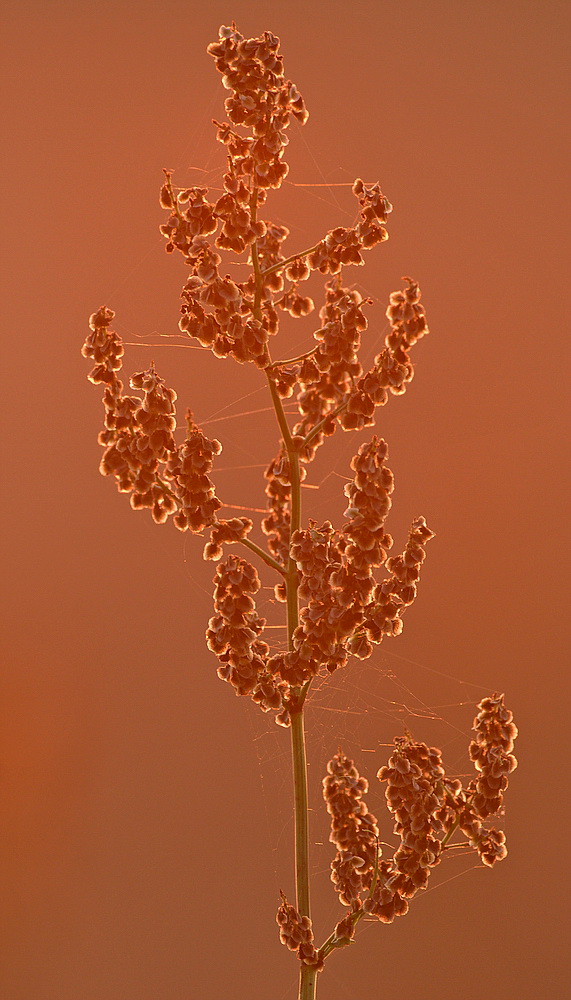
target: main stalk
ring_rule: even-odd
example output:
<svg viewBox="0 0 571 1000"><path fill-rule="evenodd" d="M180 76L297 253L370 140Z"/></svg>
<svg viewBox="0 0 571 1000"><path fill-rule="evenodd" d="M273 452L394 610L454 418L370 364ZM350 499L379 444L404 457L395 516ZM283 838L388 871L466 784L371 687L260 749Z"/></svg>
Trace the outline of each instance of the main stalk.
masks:
<svg viewBox="0 0 571 1000"><path fill-rule="evenodd" d="M309 827L308 790L303 707L308 685L292 690L293 699L298 702L291 714L291 727L295 828L295 853L296 907L301 916L310 916L309 863ZM291 506L290 537L300 527L301 513L301 488L299 454L293 442L281 400L269 368L267 374L273 404L285 447L288 455L291 489ZM290 555L285 577L287 604L287 627L288 649L293 649L293 634L299 622L298 577L297 567ZM315 969L302 963L300 973L299 1000L315 1000L317 976ZM252 247L252 261L255 279L254 316L261 321L262 317L261 307L263 284L256 242ZM253 189L250 206L252 221L257 219L257 188Z"/></svg>

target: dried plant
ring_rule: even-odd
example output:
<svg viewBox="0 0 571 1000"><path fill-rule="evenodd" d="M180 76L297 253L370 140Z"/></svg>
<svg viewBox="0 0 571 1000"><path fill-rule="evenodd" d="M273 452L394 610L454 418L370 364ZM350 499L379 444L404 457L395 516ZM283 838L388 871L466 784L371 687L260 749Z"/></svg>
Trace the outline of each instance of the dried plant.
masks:
<svg viewBox="0 0 571 1000"><path fill-rule="evenodd" d="M429 331L417 281L406 276L404 287L391 294L387 314L391 330L368 372L359 363L360 336L367 328L366 307L372 303L343 282L343 268L364 265L364 252L385 241L391 205L378 185L356 180L352 189L359 205L356 224L332 229L312 247L289 255L283 251L289 231L258 214L270 191L279 189L289 170L283 158L291 118L303 125L309 116L297 87L285 78L278 38L270 32L246 40L232 23L208 49L229 93L224 105L230 122L216 122L217 138L228 151L223 196L210 202L208 188L177 188L167 169L159 200L169 216L161 229L169 253L180 251L190 271L182 291L180 330L219 357L256 365L267 381L281 436L278 452L265 471L267 512L261 523L265 548L249 539L254 523L246 517L218 518L221 504L210 476L222 444L205 436L188 410L186 439L176 443L175 394L151 367L131 377L129 384L140 395L125 395L120 375L123 353L121 338L111 329L114 312L104 306L92 315L82 354L95 363L88 379L104 386L101 474L114 477L120 492L129 493L132 509L150 509L154 522L165 523L171 515L178 530L208 535L203 558L219 562L214 577L214 613L205 632L208 646L218 659L218 676L292 732L294 778L296 906L282 893L277 915L281 941L299 958L301 1000L315 997L317 978L332 952L349 944L362 917L388 923L407 912L412 898L427 886L432 870L458 842L451 839L459 830L487 867L506 857L505 835L485 822L501 811L509 774L517 765L512 752L517 730L500 694L482 699L469 749L477 774L466 786L446 774L440 751L406 735L396 739L388 765L378 770L399 843L391 858L381 858L377 820L365 804L368 782L340 749L329 762L323 788L336 853L330 876L345 912L320 948L315 943L310 911L308 807L303 709L314 678L346 666L351 657L370 658L375 645L402 632L404 612L415 600L426 543L434 537L423 516L413 520L403 553L389 556L394 541L385 526L394 485L386 441L374 435L359 447L351 463L353 478L344 489L348 501L343 528L311 520L302 527L300 486L317 451L339 428L349 433L374 426L376 408L404 393L414 374L409 351ZM327 277L314 346L296 358L273 361L269 341L278 333L280 310L295 318L309 315L316 306L301 288L314 270ZM271 656L254 598L261 584L255 565L224 548L236 544L246 548L276 574L275 597L286 605L287 646ZM251 271L241 283L220 271L224 251L246 256ZM282 401L295 395L300 419L290 428Z"/></svg>

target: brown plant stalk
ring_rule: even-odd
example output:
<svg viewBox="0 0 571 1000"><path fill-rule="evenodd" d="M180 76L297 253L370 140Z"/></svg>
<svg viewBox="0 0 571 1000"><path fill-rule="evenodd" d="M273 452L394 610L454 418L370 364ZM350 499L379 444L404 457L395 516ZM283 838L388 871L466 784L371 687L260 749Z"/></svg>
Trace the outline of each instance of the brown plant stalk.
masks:
<svg viewBox="0 0 571 1000"><path fill-rule="evenodd" d="M413 521L403 551L392 556L393 539L386 529L394 486L386 441L375 434L360 445L351 462L353 478L344 489L348 503L343 527L301 519L301 485L320 446L340 428L347 433L375 426L376 409L406 391L414 373L409 351L429 331L418 285L411 277L391 295L386 313L391 328L369 371L360 367L359 350L371 302L344 281L344 268L364 265L364 253L389 238L386 227L392 207L378 185L356 180L352 188L358 207L354 226L333 228L310 248L284 254L288 229L260 216L270 191L279 189L289 170L283 158L291 119L303 125L309 116L299 91L285 76L278 37L267 31L257 38L244 38L233 23L208 48L229 94L224 104L229 121L213 122L228 157L221 198L210 202L207 187L176 187L167 169L159 200L169 217L161 227L168 253L181 252L190 272L181 293L180 331L220 357L255 365L266 378L280 434L278 451L265 472L267 509L261 525L266 547L249 539L254 523L244 516L223 520L211 473L223 445L206 437L187 409L185 439L176 442L175 394L151 367L130 377L131 396L120 379L124 346L112 327L113 311L104 305L91 316L82 354L95 362L88 379L104 387L101 474L114 477L119 491L129 494L132 509L149 509L156 524L172 519L177 529L207 536L203 557L216 562L214 608L206 633L207 646L218 659L218 676L291 731L295 826L296 905L282 891L277 916L281 940L299 959L299 1000L315 999L318 977L332 952L351 943L361 918L387 923L407 912L412 898L427 887L431 871L452 847L458 830L488 867L506 856L505 834L485 824L503 808L503 796L516 761L512 752L517 730L500 694L481 701L469 750L477 775L466 787L446 774L440 751L408 736L396 739L388 765L378 770L399 843L391 858L382 858L377 820L364 802L369 784L340 748L330 761L322 785L336 853L330 874L344 913L320 948L315 943L310 907L308 797L303 710L314 678L347 666L352 657L367 659L384 639L401 633L404 612L415 601L426 544L435 536L421 515ZM312 314L316 305L300 288L314 270L326 278L315 343L296 357L274 363L269 349L282 311L297 319ZM244 547L276 574L275 597L286 605L287 643L271 655L254 597L262 584L253 564L226 546ZM219 269L225 252L247 256L251 273L240 283ZM295 396L300 419L290 426L282 401Z"/></svg>

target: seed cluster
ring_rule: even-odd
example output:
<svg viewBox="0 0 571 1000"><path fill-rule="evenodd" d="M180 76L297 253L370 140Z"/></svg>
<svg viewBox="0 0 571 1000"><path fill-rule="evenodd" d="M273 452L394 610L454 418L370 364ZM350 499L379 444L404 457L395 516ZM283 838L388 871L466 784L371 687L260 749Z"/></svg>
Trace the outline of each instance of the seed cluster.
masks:
<svg viewBox="0 0 571 1000"><path fill-rule="evenodd" d="M330 839L339 849L331 864L332 879L342 902L352 910L337 926L337 947L348 943L358 917L365 914L386 923L407 912L410 900L428 885L431 870L441 862L452 834L457 830L464 834L482 862L489 867L506 857L505 834L497 829L484 827L485 819L500 812L508 780L506 775L518 766L512 752L517 732L511 712L505 708L502 694L482 699L474 725L476 737L468 749L479 775L464 788L460 780L446 775L440 749L414 741L410 735L397 739L387 765L380 768L376 777L386 785L385 798L395 821L393 830L399 841L392 858L381 860L376 851L377 824L362 800L369 784L359 776L354 764L339 751L328 764L323 786L328 811L332 818Z"/></svg>
<svg viewBox="0 0 571 1000"><path fill-rule="evenodd" d="M459 827L479 854L482 862L490 867L507 855L504 833L493 828L487 830L483 824L488 817L502 814L505 789L508 785L508 776L517 766L517 760L512 752L518 732L513 720L513 713L504 707L504 694L484 698L478 706L480 710L474 722L476 737L469 746L470 756L475 765L477 777L471 781L466 790L461 789L455 790L454 801ZM446 818L450 824L450 812Z"/></svg>
<svg viewBox="0 0 571 1000"><path fill-rule="evenodd" d="M209 44L207 51L215 59L216 67L223 76L223 85L232 92L225 102L225 109L232 123L252 129L253 137L245 142L240 160L241 174L253 178L260 188L279 187L287 172L287 167L281 160L287 140L285 133L293 116L303 125L307 120L308 114L302 98L294 84L284 78L283 58L279 53L279 38L267 30L260 37L247 39L233 26L220 28L218 43Z"/></svg>
<svg viewBox="0 0 571 1000"><path fill-rule="evenodd" d="M378 854L377 842L379 833L376 817L369 812L363 798L369 789L367 780L360 776L352 761L339 750L327 766L327 774L323 781L323 794L331 820L330 841L337 846L337 854L331 865L333 882L343 904L356 908L361 905L360 893L370 885Z"/></svg>
<svg viewBox="0 0 571 1000"><path fill-rule="evenodd" d="M216 356L257 366L268 380L281 434L278 451L265 470L267 506L261 523L266 549L249 539L255 525L248 517L218 518L221 504L210 475L222 445L204 434L187 409L185 440L176 443L176 394L157 373L153 362L128 382L138 395L126 395L120 375L124 350L120 336L110 327L115 313L104 305L91 316L82 354L94 363L88 379L103 388L104 428L97 438L103 449L100 472L113 478L134 509L149 509L156 524L171 519L178 530L207 535L202 556L217 563L214 579L214 611L206 632L207 646L218 659L218 676L286 727L298 721L311 679L345 666L352 655L365 660L384 638L401 634L403 613L415 600L427 542L435 536L423 517L414 518L402 553L391 555L394 543L386 528L394 487L386 441L374 434L353 455L343 527L312 519L300 526L300 487L320 446L339 428L348 432L374 426L377 407L404 393L414 374L410 350L429 331L418 282L405 275L405 287L391 293L386 315L391 327L369 371L362 368L359 354L372 300L344 282L343 267L364 265L364 252L388 239L387 224L392 207L378 185L356 179L351 190L359 205L354 226L332 228L308 250L287 252L288 227L259 215L271 190L280 188L289 171L284 158L292 118L303 125L309 117L302 96L285 74L278 38L270 32L246 39L232 22L208 48L228 92L224 107L229 121L214 121L217 139L226 149L222 193L211 196L206 186L175 187L172 170L165 170L159 200L168 217L160 227L167 253L181 252L189 272L181 292L179 330ZM363 915L388 923L407 912L411 898L425 888L458 830L489 868L506 856L505 833L485 824L501 812L509 775L518 764L512 752L517 730L500 694L481 701L469 750L477 775L466 785L445 773L441 752L408 736L396 739L388 764L379 770L398 843L391 858L381 858L377 820L364 802L370 785L341 750L330 760L322 786L336 852L330 875L342 904L348 909L323 947L317 951L310 918L295 910L282 892L277 917L281 940L305 965L320 971L330 950L349 944ZM287 642L271 655L254 599L262 584L254 565L223 548L238 543L248 548L279 574L275 600L287 603ZM292 359L273 362L269 347L280 326L280 312L299 320L315 311L315 300L300 289L315 270L327 278L311 349ZM249 272L241 281L224 271L223 254L246 255ZM298 413L291 430L282 402L290 398Z"/></svg>
<svg viewBox="0 0 571 1000"><path fill-rule="evenodd" d="M324 421L323 427L313 438L311 449L303 457L309 462L326 436L330 436L335 431L336 423L334 419L326 420L338 407L345 404L339 415L339 423L348 430L352 421L348 414L354 384L363 371L358 358L358 352L361 345L361 334L368 328L368 322L362 307L371 303L371 299L364 299L356 290L343 286L337 277L325 283L325 302L318 314L322 325L313 335L319 344L310 357L294 369L300 389L296 399L301 419L293 428L296 435L304 436Z"/></svg>
<svg viewBox="0 0 571 1000"><path fill-rule="evenodd" d="M258 616L253 595L257 593L261 586L258 574L254 566L240 557L231 555L218 565L215 578L214 604L215 614L210 620L206 634L208 648L217 656L220 664L217 671L219 678L230 683L238 695L248 695L265 711L277 711L276 722L285 726L291 724L288 701L289 687L268 669L269 646L260 638L266 621Z"/></svg>
<svg viewBox="0 0 571 1000"><path fill-rule="evenodd" d="M513 713L505 708L503 694L484 699L479 705L480 711L474 723L476 738L470 744L470 756L478 772L473 803L478 815L484 818L498 813L503 804L503 795L508 783L508 774L515 770L518 762L512 752L517 734L517 728L513 722Z"/></svg>
<svg viewBox="0 0 571 1000"><path fill-rule="evenodd" d="M131 494L130 502L133 509L150 509L155 523L164 523L172 513L177 528L198 533L216 520L216 512L221 506L209 476L214 458L223 450L220 441L207 439L194 423L191 414L187 411L187 435L183 444L177 445L174 438L176 428L175 391L167 387L155 370L153 362L148 370L133 375L130 380L131 388L141 390L143 397L123 395L123 384L116 373L122 368L123 346L120 336L110 328L115 313L106 307L102 307L89 318L90 332L84 343L81 354L97 362L88 377L93 383L104 385L105 429L99 434L98 441L105 448L100 465L100 474L115 477L119 491Z"/></svg>
<svg viewBox="0 0 571 1000"><path fill-rule="evenodd" d="M210 541L205 545L203 555L206 560L218 561L223 556L223 545L237 543L244 540L253 528L253 523L249 518L241 517L228 520L218 520L210 531Z"/></svg>
<svg viewBox="0 0 571 1000"><path fill-rule="evenodd" d="M284 565L288 562L290 542L291 502L291 487L288 476L284 479L284 467L288 462L283 448L276 458L272 460L264 475L267 482L265 492L268 498L268 513L262 521L262 531L267 537L269 551Z"/></svg>
<svg viewBox="0 0 571 1000"><path fill-rule="evenodd" d="M296 383L300 385L300 434L321 421L347 394L341 423L347 430L365 424L355 415L364 397L354 398L354 380L363 374L355 355L361 331L366 328L359 292L341 286L340 273L343 266L364 264L363 252L388 239L386 224L392 207L377 183L368 185L358 178L352 187L359 206L359 221L353 228L334 227L313 248L287 260L281 250L290 233L287 227L258 217L257 211L265 202L269 188L278 189L289 171L283 157L288 140L287 131L293 117L303 125L309 116L299 91L285 76L278 38L270 32L248 40L233 25L221 27L218 41L207 47L230 93L224 104L230 122L215 122L217 139L227 148L227 170L223 177L223 195L210 201L207 187L174 188L171 171L166 170L159 203L170 215L161 228L168 252L181 251L191 271L182 291L180 329L221 358L232 356L241 363L251 362L267 370L271 365L267 341L278 330L278 309L297 319L314 310L314 301L297 288L313 271L338 276L326 286L326 302L320 313L322 327L314 335L321 342L313 361L293 370L276 367L274 373L280 392L290 396ZM220 250L249 254L255 270L242 283L220 273ZM315 436L312 451L324 440L321 433ZM214 246L207 240L214 235Z"/></svg>
<svg viewBox="0 0 571 1000"><path fill-rule="evenodd" d="M191 414L187 412L187 422L188 428L186 440L173 454L167 464L167 474L172 483L171 487L177 502L177 512L173 519L176 526L181 530L189 529L197 534L215 521L217 511L221 506L221 501L215 496L214 486L209 476L213 463L214 457L220 454L222 447L219 441L208 439L193 422Z"/></svg>
<svg viewBox="0 0 571 1000"><path fill-rule="evenodd" d="M388 453L386 442L374 436L370 442L362 445L351 463L355 478L344 488L350 504L344 515L348 521L342 531L336 531L328 521L318 529L317 522L310 521L308 529L300 529L292 535L290 553L299 570L298 594L309 602L300 611L299 624L293 633L291 650L272 657L272 667L292 684L300 684L317 674L322 666L330 672L346 664L350 655L367 658L386 635L397 635L402 629L401 614L414 600L426 543L433 535L423 518L414 520L403 554L387 561L390 576L377 583L373 572L384 563L394 540L385 530L385 521L390 509L394 481L392 473L384 463Z"/></svg>
<svg viewBox="0 0 571 1000"><path fill-rule="evenodd" d="M332 673L353 655L366 659L383 637L400 634L402 613L414 598L425 544L432 534L421 517L414 522L403 555L386 559L394 541L384 528L393 489L393 475L386 465L387 445L377 437L360 447L351 464L355 479L345 487L349 504L342 530L314 522L292 534L292 445L299 456L301 482L320 444L340 426L349 432L373 424L375 407L387 401L389 391L398 394L413 374L407 350L428 330L417 284L408 277L405 289L391 294L387 315L392 328L370 372L364 373L359 360L360 339L369 326L364 309L373 302L342 282L342 267L363 264L363 252L388 238L386 226L392 207L378 185L356 180L352 191L358 203L358 220L352 228L335 227L309 251L286 258L287 226L257 216L270 188L279 188L288 171L283 158L291 119L303 124L308 116L301 94L285 76L278 38L270 32L248 40L233 26L220 28L219 40L208 48L229 92L224 106L230 121L214 123L228 157L221 196L211 199L207 187L174 188L172 171L166 170L159 201L169 217L161 227L168 252L180 251L190 270L182 292L180 330L221 358L228 357L263 368L282 399L295 396L300 418L266 470L267 512L261 524L269 552L284 574L292 559L298 568L298 595L304 603L288 649L267 656L260 619L255 647L240 651L236 664L209 631L208 642L224 660L218 674L265 709L276 708L276 722L288 724L292 691L324 669ZM171 514L178 530L211 531L204 548L204 558L221 561L226 544L246 543L253 526L249 518L218 519L221 504L210 476L221 443L206 438L188 411L186 440L176 443L175 394L151 368L132 377L131 388L142 390L143 397L124 395L119 377L124 345L110 326L114 313L103 306L90 320L91 331L82 351L96 363L89 378L104 385L105 429L99 439L104 448L101 473L115 476L120 491L129 492L133 508L150 508L155 522L164 523ZM310 314L315 302L298 289L315 269L328 277L314 348L295 362L272 363L268 339L278 331L280 309L295 318ZM253 270L240 282L221 270L223 252L248 253ZM287 587L284 579L275 585L275 600L286 602ZM390 575L378 581L374 574L385 562ZM220 566L215 579L216 601L220 601Z"/></svg>
<svg viewBox="0 0 571 1000"><path fill-rule="evenodd" d="M340 419L344 429L359 429L373 424L375 407L387 403L388 394L401 395L406 391L406 385L413 379L414 369L410 359L409 349L423 336L429 333L424 308L420 303L420 286L409 277L403 277L409 283L404 290L391 293L389 306L386 313L391 325L391 330L385 337L385 348L375 357L373 367L358 380L350 395L345 417Z"/></svg>
<svg viewBox="0 0 571 1000"><path fill-rule="evenodd" d="M123 396L123 384L117 374L122 365L123 346L119 337L110 327L114 314L112 310L103 307L89 318L90 331L81 352L96 363L89 376L93 384L104 384L105 430L100 433L98 441L105 448L100 465L100 473L105 476L114 475L120 492L130 492L132 509L150 508L155 521L162 524L176 509L176 503L169 488L159 476L161 464L166 463L176 448L173 434L176 424L174 403L177 393L165 386L164 381L157 376L153 363L147 371L136 374L130 379L130 387L143 391L143 396Z"/></svg>
<svg viewBox="0 0 571 1000"><path fill-rule="evenodd" d="M411 899L419 889L427 888L430 869L440 862L441 842L438 835L442 833L442 826L436 815L441 803L441 796L438 792L445 774L439 750L403 738L395 740L395 748L387 766L380 769L378 773L379 781L387 781L386 796L388 807L395 817L394 833L400 837L400 845L393 856L394 872L385 887L393 888L405 899Z"/></svg>
<svg viewBox="0 0 571 1000"><path fill-rule="evenodd" d="M277 912L276 919L280 929L280 941L290 950L296 953L303 964L314 967L319 971L323 970L324 962L315 948L311 919L306 916L301 916L297 910L288 902L284 893L282 891L280 905Z"/></svg>
<svg viewBox="0 0 571 1000"><path fill-rule="evenodd" d="M216 614L210 619L207 634L208 647L217 655L222 665L218 668L218 675L231 683L239 694L250 694L256 684L259 671L265 667L265 658L268 652L268 645L258 639L266 620L257 615L253 595L261 588L260 579L254 566L237 556L231 555L218 565L215 579L214 606Z"/></svg>
<svg viewBox="0 0 571 1000"><path fill-rule="evenodd" d="M386 635L397 635L402 628L401 614L415 597L425 543L433 535L421 517L413 523L404 553L387 560L393 541L385 529L393 488L393 475L386 465L387 442L375 437L361 446L350 464L355 477L344 489L349 502L342 531L327 522L320 528L314 520L290 536L291 508L291 473L288 452L283 448L266 473L269 511L263 522L269 550L280 565L286 567L290 555L299 569L299 596L308 603L301 609L291 648L268 657L266 645L260 638L264 622L258 622L256 654L231 665L229 648L220 651L225 657L219 676L233 684L238 693L250 695L264 710L275 710L278 723L288 725L290 714L289 692L325 668L330 672L346 664L350 654L365 659ZM206 438L187 411L187 435L181 444L174 442L176 394L159 377L153 366L131 377L130 386L141 391L143 396L126 396L117 374L122 364L123 344L110 326L114 313L103 307L90 318L90 332L82 352L97 363L89 378L104 385L105 427L98 441L105 448L100 468L103 475L114 475L120 492L130 492L133 509L150 508L155 522L164 523L171 514L176 528L199 533L209 527L211 536L204 549L205 559L221 560L224 545L243 542L254 526L249 518L218 519L220 504L210 475L215 457L221 453L220 442ZM373 573L385 563L391 575L378 583ZM276 599L286 600L285 583L276 585ZM218 654L215 640L209 635L208 642Z"/></svg>

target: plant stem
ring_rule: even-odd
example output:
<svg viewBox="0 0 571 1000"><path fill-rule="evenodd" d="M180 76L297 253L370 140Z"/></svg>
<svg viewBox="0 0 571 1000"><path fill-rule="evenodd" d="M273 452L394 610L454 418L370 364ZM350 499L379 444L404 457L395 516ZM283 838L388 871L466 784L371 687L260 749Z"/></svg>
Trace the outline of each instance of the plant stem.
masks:
<svg viewBox="0 0 571 1000"><path fill-rule="evenodd" d="M447 788L445 789L445 793L452 805L457 811L457 815L451 827L441 843L441 848L444 849L460 824L460 811L453 797ZM467 797L466 801L467 805L471 800L473 793Z"/></svg>
<svg viewBox="0 0 571 1000"><path fill-rule="evenodd" d="M244 538L239 541L253 552L257 554L268 566L275 570L283 576L286 576L286 571L282 565L270 555L257 545L249 540L248 538Z"/></svg>
<svg viewBox="0 0 571 1000"><path fill-rule="evenodd" d="M459 825L459 817L457 817L446 835L443 839L441 843L441 849L445 849L448 843L452 836L455 832Z"/></svg>
<svg viewBox="0 0 571 1000"><path fill-rule="evenodd" d="M303 446L308 445L319 432L324 424L329 420L337 416L347 405L349 401L349 395L348 393L344 400L335 408L327 413L308 433L303 442Z"/></svg>
<svg viewBox="0 0 571 1000"><path fill-rule="evenodd" d="M319 953L322 959L326 959L330 953L339 947L346 946L337 938L336 931L334 931L319 949ZM379 844L377 840L377 850L373 876L369 892L369 898L373 897L376 887L378 879L379 857L380 859ZM353 913L351 918L354 928L366 913L363 908Z"/></svg>
<svg viewBox="0 0 571 1000"><path fill-rule="evenodd" d="M262 272L262 276L266 276L280 270L289 264L296 260L306 256L315 251L320 244L316 244L316 245L301 252L293 255L269 267Z"/></svg>
<svg viewBox="0 0 571 1000"><path fill-rule="evenodd" d="M343 946L336 937L335 930L319 949L319 953L322 958L325 959L336 949ZM361 918L365 915L363 910L356 911L352 917L354 927L358 923Z"/></svg>
<svg viewBox="0 0 571 1000"><path fill-rule="evenodd" d="M295 861L297 910L303 916L310 917L309 860L309 817L303 705L309 684L294 691L298 707L291 717L292 758L293 768L295 824ZM290 557L286 581L288 620L287 627L289 648L293 649L293 633L298 624L298 576L296 564ZM288 455L290 463L291 495L291 517L290 534L300 527L301 499L299 453L288 448ZM299 1000L315 1000L317 980L316 968L302 964L300 972Z"/></svg>
<svg viewBox="0 0 571 1000"><path fill-rule="evenodd" d="M295 824L297 910L303 916L310 916L309 871L309 835L308 812L307 769L306 761L303 711L292 713L292 754L294 789Z"/></svg>
<svg viewBox="0 0 571 1000"><path fill-rule="evenodd" d="M309 864L309 834L307 770L304 727L303 706L309 683L292 690L291 730L294 795L296 907L300 915L310 917ZM272 376L270 360L266 373L276 415L288 457L291 494L290 540L293 533L299 529L301 520L301 485L299 452L294 444L285 414L282 401ZM298 573L296 564L290 554L285 575L287 602L287 633L289 650L293 649L293 634L298 625L299 618L298 597ZM258 251L256 241L252 246L252 261L255 283L253 316L261 322L262 316L261 304L263 289L263 275L286 265L287 261L262 273L259 264ZM302 964L300 971L299 1000L315 1000L317 973L315 968ZM252 221L257 219L257 188L253 187L250 204Z"/></svg>
<svg viewBox="0 0 571 1000"><path fill-rule="evenodd" d="M313 966L302 965L300 975L300 985L299 1000L314 1000L316 994L317 976L318 974Z"/></svg>
<svg viewBox="0 0 571 1000"><path fill-rule="evenodd" d="M295 847L296 907L301 916L310 917L309 860L309 817L303 705L309 684L292 692L299 708L291 714L291 725L295 826ZM298 576L296 564L290 557L286 581L287 603L287 628L289 649L293 649L293 634L298 624ZM301 499L299 453L288 448L291 484L291 514L290 535L300 527ZM315 1000L317 979L317 971L312 967L302 964L300 972L299 1000Z"/></svg>
<svg viewBox="0 0 571 1000"><path fill-rule="evenodd" d="M290 459L290 469L292 465L292 453L296 454L293 444L291 433L288 426L283 405L275 384L270 368L268 366L266 373L274 407L284 443ZM292 502L293 500L293 482L292 484ZM293 516L293 508L292 510L292 518Z"/></svg>
<svg viewBox="0 0 571 1000"><path fill-rule="evenodd" d="M319 345L317 345L310 350L296 357L288 359L276 361L273 362L272 367L275 368L282 367L302 361L312 356L318 349ZM321 330L318 330L317 333L321 333Z"/></svg>

